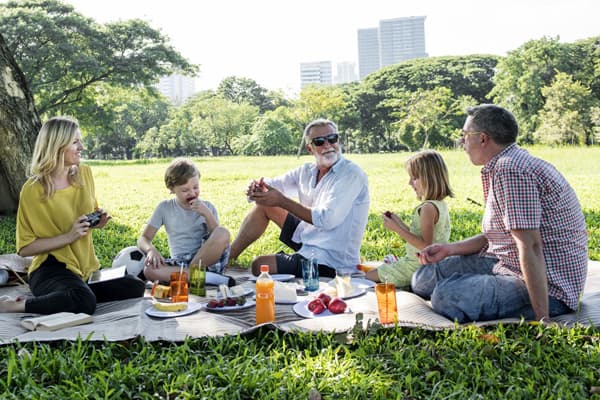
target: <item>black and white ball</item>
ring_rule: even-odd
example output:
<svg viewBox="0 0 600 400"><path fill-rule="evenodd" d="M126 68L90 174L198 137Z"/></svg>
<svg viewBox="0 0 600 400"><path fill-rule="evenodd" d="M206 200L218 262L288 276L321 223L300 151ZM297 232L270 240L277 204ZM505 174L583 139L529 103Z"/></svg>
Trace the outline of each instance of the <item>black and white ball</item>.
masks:
<svg viewBox="0 0 600 400"><path fill-rule="evenodd" d="M124 265L126 266L127 272L130 275L137 276L143 271L146 257L144 253L138 248L134 246L130 246L123 249L117 254L113 260L112 267L118 267Z"/></svg>

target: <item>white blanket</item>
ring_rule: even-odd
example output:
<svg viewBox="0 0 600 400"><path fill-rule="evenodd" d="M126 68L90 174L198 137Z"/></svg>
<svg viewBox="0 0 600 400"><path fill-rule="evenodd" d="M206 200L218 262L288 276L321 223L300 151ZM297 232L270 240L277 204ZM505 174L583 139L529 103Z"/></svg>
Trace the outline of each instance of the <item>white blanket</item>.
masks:
<svg viewBox="0 0 600 400"><path fill-rule="evenodd" d="M181 341L188 337L216 336L244 334L254 331L255 309L251 308L232 312L210 312L203 310L189 315L173 318L154 318L146 315L145 310L153 304L150 297L99 304L93 317L94 323L48 332L27 330L20 325L20 319L33 315L24 313L0 313L0 343L36 341L74 340L79 337L90 340L98 340L119 341L141 336L148 341L164 340L169 341ZM268 326L285 331L311 331L344 332L356 327L358 313L362 315L362 327L365 328L377 318L377 306L374 292L370 290L363 295L347 301L352 313L308 319L298 316L293 310L292 305L276 305L276 322ZM420 327L433 330L454 329L461 326L434 312L428 302L409 292L397 291L398 325L409 327ZM554 320L567 325L579 324L600 326L600 262L590 261L587 280L580 308L577 312L554 318ZM0 267L5 266L18 270L27 265L28 260L12 255L0 255ZM21 294L26 295L31 294L25 285L14 285L0 288L0 296L5 295L13 296ZM501 323L517 323L519 319L505 319L476 323L476 325L483 326ZM245 271L230 271L238 281L247 281L250 275ZM191 295L191 301L207 301Z"/></svg>

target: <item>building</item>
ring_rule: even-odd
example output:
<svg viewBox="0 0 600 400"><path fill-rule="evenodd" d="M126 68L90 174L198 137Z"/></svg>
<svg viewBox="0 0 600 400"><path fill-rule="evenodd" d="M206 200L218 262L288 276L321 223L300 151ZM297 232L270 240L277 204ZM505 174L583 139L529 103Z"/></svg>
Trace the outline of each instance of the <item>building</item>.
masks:
<svg viewBox="0 0 600 400"><path fill-rule="evenodd" d="M157 88L161 94L169 98L172 103L176 105L181 105L190 97L195 94L195 82L194 78L177 74L172 75L160 78Z"/></svg>
<svg viewBox="0 0 600 400"><path fill-rule="evenodd" d="M317 62L311 62L301 63L300 66L301 88L305 87L312 84L331 85L332 83L332 66L331 61L319 61Z"/></svg>
<svg viewBox="0 0 600 400"><path fill-rule="evenodd" d="M346 83L353 82L358 80L358 76L356 72L356 63L352 62L341 62L337 64L337 74L334 80L336 84L341 84Z"/></svg>
<svg viewBox="0 0 600 400"><path fill-rule="evenodd" d="M366 29L358 29L358 46L359 68L359 78L362 79L371 73L377 71L380 67L379 42L379 35L378 28L370 28Z"/></svg>
<svg viewBox="0 0 600 400"><path fill-rule="evenodd" d="M358 29L359 76L361 80L371 73L383 67L411 59L427 57L425 49L425 32L424 28L425 16L413 16L381 20L378 28Z"/></svg>

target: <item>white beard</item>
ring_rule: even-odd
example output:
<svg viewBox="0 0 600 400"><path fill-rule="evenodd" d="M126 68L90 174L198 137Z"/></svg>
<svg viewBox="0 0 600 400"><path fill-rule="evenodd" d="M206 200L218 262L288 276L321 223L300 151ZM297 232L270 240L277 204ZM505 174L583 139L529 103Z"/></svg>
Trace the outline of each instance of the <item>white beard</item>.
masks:
<svg viewBox="0 0 600 400"><path fill-rule="evenodd" d="M333 165L340 159L341 153L340 151L336 151L334 152L330 152L323 154L316 154L315 156L317 165L321 167L328 168L329 168Z"/></svg>

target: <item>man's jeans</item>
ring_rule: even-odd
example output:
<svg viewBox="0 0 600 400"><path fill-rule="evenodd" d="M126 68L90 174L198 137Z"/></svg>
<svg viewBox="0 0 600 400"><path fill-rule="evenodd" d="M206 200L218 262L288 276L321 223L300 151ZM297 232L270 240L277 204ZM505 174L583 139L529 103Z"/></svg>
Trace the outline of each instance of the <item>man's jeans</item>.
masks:
<svg viewBox="0 0 600 400"><path fill-rule="evenodd" d="M451 256L437 263L422 266L413 274L411 285L413 292L426 299L430 299L434 311L460 323L472 321L482 321L506 318L518 318L523 317L528 320L533 320L534 316L525 282L519 277L508 275L492 275L492 269L498 260L494 258L484 257L475 254L466 256ZM565 313L572 312L564 303L549 296L549 311L551 317Z"/></svg>

